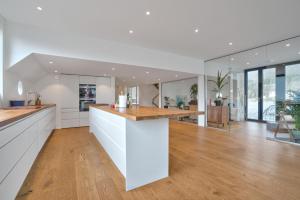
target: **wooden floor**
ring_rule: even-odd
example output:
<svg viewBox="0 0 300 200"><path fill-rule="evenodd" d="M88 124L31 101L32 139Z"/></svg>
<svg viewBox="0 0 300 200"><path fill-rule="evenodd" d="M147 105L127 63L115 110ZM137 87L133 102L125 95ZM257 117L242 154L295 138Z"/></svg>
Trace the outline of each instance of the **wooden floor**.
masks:
<svg viewBox="0 0 300 200"><path fill-rule="evenodd" d="M300 200L300 147L266 140L264 136L265 125L254 123L246 123L234 129L229 133L212 129L171 122L170 127L170 177L129 192L125 192L124 179L121 174L92 135L88 133L88 128L83 128L58 130L52 136L44 147L29 174L17 198L19 200L62 200L66 199L83 200L104 200L119 199L129 200L133 199L140 200L162 199L166 200L219 199L226 199L230 200L239 199L257 199Z"/></svg>

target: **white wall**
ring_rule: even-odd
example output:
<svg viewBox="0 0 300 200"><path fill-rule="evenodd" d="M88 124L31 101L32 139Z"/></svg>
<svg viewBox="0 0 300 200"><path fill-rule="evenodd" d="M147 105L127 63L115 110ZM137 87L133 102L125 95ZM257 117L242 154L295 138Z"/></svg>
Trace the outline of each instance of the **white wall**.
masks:
<svg viewBox="0 0 300 200"><path fill-rule="evenodd" d="M186 105L188 105L188 102L191 100L190 95L190 88L193 84L197 84L198 83L198 79L196 78L190 78L192 79L187 79L178 81L174 81L165 83L162 83L162 106L166 105L165 104L164 98L165 96L169 97L175 101L169 106L176 106L176 95L185 96L187 99Z"/></svg>
<svg viewBox="0 0 300 200"><path fill-rule="evenodd" d="M90 38L85 38L81 36L76 36L76 34L62 33L51 32L34 27L22 25L11 22L7 23L7 36L6 40L7 44L7 63L10 67L25 57L32 53L38 53L85 59L92 60L126 64L178 71L200 74L204 74L204 65L203 60L178 55L161 51L132 46L105 40Z"/></svg>
<svg viewBox="0 0 300 200"><path fill-rule="evenodd" d="M5 71L4 93L4 98L5 96L3 103L4 106L8 106L9 104L9 100L26 100L27 93L30 91L33 91L34 84L30 81L20 77L17 74L9 72L10 71ZM23 94L21 95L18 94L18 81L21 81L23 85Z"/></svg>
<svg viewBox="0 0 300 200"><path fill-rule="evenodd" d="M143 84L139 85L139 105L144 106L155 106L153 105L152 104L152 98L157 95L159 94L159 90L152 84ZM159 97L157 97L156 100L157 105L159 105Z"/></svg>
<svg viewBox="0 0 300 200"><path fill-rule="evenodd" d="M0 100L1 104L0 105L2 104L3 96L3 78L4 62L4 34L5 22L4 18L0 15Z"/></svg>

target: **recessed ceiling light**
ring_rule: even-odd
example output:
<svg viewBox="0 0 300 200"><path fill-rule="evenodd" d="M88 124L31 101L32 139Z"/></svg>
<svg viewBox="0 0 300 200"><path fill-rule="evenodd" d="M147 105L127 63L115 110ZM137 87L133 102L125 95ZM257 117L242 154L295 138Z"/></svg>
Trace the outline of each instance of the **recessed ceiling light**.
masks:
<svg viewBox="0 0 300 200"><path fill-rule="evenodd" d="M258 52L257 52L253 55L257 56L258 54Z"/></svg>
<svg viewBox="0 0 300 200"><path fill-rule="evenodd" d="M162 79L158 78L158 82L159 81Z"/></svg>
<svg viewBox="0 0 300 200"><path fill-rule="evenodd" d="M53 64L53 61L49 61L49 64Z"/></svg>
<svg viewBox="0 0 300 200"><path fill-rule="evenodd" d="M150 11L146 11L146 15L150 16L149 15L151 14Z"/></svg>
<svg viewBox="0 0 300 200"><path fill-rule="evenodd" d="M136 77L134 76L132 76L132 79L136 79Z"/></svg>
<svg viewBox="0 0 300 200"><path fill-rule="evenodd" d="M54 70L54 73L58 73L58 70Z"/></svg>
<svg viewBox="0 0 300 200"><path fill-rule="evenodd" d="M58 80L60 78L58 77L60 76L56 75L55 74L54 79Z"/></svg>
<svg viewBox="0 0 300 200"><path fill-rule="evenodd" d="M147 71L144 73L148 74L151 72Z"/></svg>
<svg viewBox="0 0 300 200"><path fill-rule="evenodd" d="M115 71L115 68L112 68L112 71Z"/></svg>
<svg viewBox="0 0 300 200"><path fill-rule="evenodd" d="M250 62L245 63L248 65L250 65Z"/></svg>
<svg viewBox="0 0 300 200"><path fill-rule="evenodd" d="M35 8L39 11L42 11L43 10L42 7L38 6Z"/></svg>
<svg viewBox="0 0 300 200"><path fill-rule="evenodd" d="M289 47L292 45L289 43L288 43L284 46Z"/></svg>
<svg viewBox="0 0 300 200"><path fill-rule="evenodd" d="M232 61L236 60L232 57L229 59Z"/></svg>
<svg viewBox="0 0 300 200"><path fill-rule="evenodd" d="M300 51L298 53L300 56Z"/></svg>
<svg viewBox="0 0 300 200"><path fill-rule="evenodd" d="M107 76L107 74L103 74L103 76Z"/></svg>
<svg viewBox="0 0 300 200"><path fill-rule="evenodd" d="M175 77L177 78L178 76L176 73Z"/></svg>
<svg viewBox="0 0 300 200"><path fill-rule="evenodd" d="M229 42L228 45L232 46L234 44L231 42Z"/></svg>
<svg viewBox="0 0 300 200"><path fill-rule="evenodd" d="M199 32L199 29L195 29L194 32L197 33Z"/></svg>
<svg viewBox="0 0 300 200"><path fill-rule="evenodd" d="M134 31L133 30L129 30L129 34L133 34Z"/></svg>

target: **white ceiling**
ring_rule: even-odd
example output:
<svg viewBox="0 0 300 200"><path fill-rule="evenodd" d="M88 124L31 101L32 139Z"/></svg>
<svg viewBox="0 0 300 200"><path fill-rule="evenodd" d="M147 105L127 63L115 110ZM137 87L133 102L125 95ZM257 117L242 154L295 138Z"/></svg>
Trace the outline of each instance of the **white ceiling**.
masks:
<svg viewBox="0 0 300 200"><path fill-rule="evenodd" d="M21 23L28 24L51 30L80 34L86 36L117 41L133 45L161 50L198 58L207 59L216 57L287 38L300 34L299 18L300 20L300 0L179 0L133 0L129 1L119 0L54 0L48 1L26 0L0 0L0 13L9 20ZM37 11L36 6L41 6L44 11ZM144 15L147 10L151 12L150 16ZM135 32L132 34L127 33L131 28ZM200 29L198 33L193 32L196 28ZM233 42L232 47L227 44Z"/></svg>
<svg viewBox="0 0 300 200"><path fill-rule="evenodd" d="M10 69L11 72L16 73L21 77L33 82L37 81L42 78L48 74L52 74L53 78L57 77L61 74L75 74L79 75L102 76L115 76L118 80L124 84L151 84L160 82L164 82L189 78L198 76L194 74L179 72L167 70L162 70L151 68L121 64L112 63L95 61L64 57L33 53L18 63Z"/></svg>
<svg viewBox="0 0 300 200"><path fill-rule="evenodd" d="M205 69L208 74L216 74L217 70L221 69L225 70L231 68L232 71L242 71L246 69L259 67L268 66L279 64L292 62L296 61L300 61L300 37L280 42L246 51L228 56L217 59L212 60L205 63Z"/></svg>

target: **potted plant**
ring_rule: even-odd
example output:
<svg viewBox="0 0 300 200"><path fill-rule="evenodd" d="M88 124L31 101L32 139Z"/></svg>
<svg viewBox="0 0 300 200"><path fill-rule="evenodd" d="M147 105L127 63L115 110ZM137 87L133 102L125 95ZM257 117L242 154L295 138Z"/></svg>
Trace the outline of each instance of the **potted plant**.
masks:
<svg viewBox="0 0 300 200"><path fill-rule="evenodd" d="M290 91L292 90L288 91L289 96L292 97L293 101L289 103L289 112L293 118L295 122L295 128L291 131L293 136L294 140L300 140L300 91Z"/></svg>
<svg viewBox="0 0 300 200"><path fill-rule="evenodd" d="M198 86L197 84L193 84L190 88L190 92L191 102L190 100L189 105L197 105L197 100L198 90Z"/></svg>
<svg viewBox="0 0 300 200"><path fill-rule="evenodd" d="M217 78L216 80L207 80L214 83L216 87L215 88L213 91L216 92L216 98L214 102L215 102L216 106L222 106L223 102L222 95L222 88L229 83L226 80L227 76L228 78L229 73L226 73L223 77L222 75L222 71L218 71Z"/></svg>

